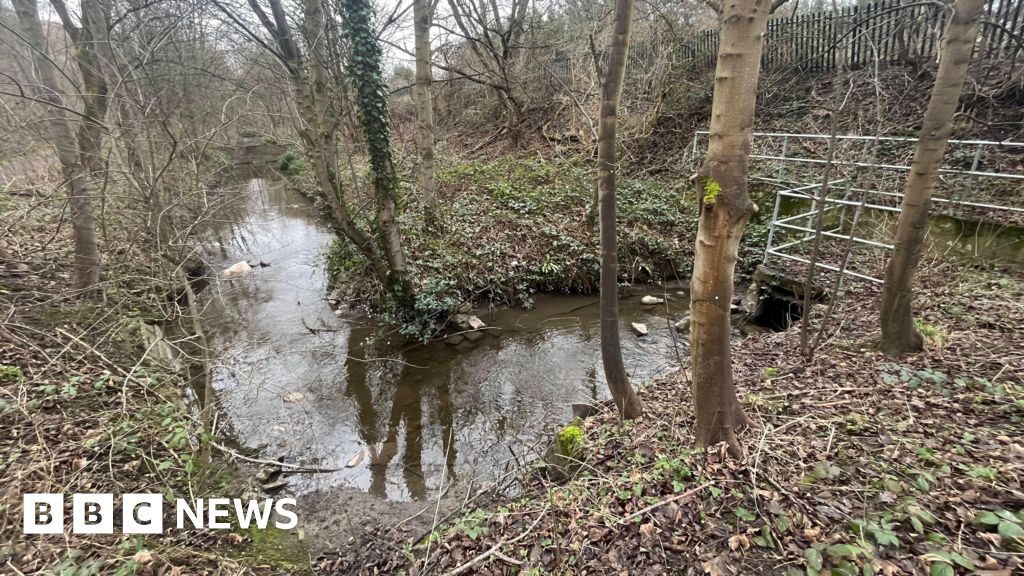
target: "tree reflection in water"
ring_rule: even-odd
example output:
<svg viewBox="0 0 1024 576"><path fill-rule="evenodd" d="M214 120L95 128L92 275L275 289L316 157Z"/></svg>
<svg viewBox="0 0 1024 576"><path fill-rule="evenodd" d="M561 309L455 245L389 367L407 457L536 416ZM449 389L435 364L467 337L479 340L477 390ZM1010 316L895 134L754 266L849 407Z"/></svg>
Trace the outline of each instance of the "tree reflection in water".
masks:
<svg viewBox="0 0 1024 576"><path fill-rule="evenodd" d="M424 431L424 402L436 401L437 421L441 424L440 437L449 481L454 478L456 451L454 445L453 410L449 386L450 378L437 378L438 372L449 374L448 367L433 366L430 372L431 379L429 384L420 373L424 370L406 364L399 352L390 351L390 355L381 357L375 354L376 347L372 338L363 341L362 345L351 351L345 394L357 407L358 432L369 453L371 482L368 492L382 498L387 498L388 468L401 449L401 466L404 488L412 499L419 500L426 499L428 490L422 463ZM386 422L382 422L377 406L386 406L385 398L391 397L390 409Z"/></svg>

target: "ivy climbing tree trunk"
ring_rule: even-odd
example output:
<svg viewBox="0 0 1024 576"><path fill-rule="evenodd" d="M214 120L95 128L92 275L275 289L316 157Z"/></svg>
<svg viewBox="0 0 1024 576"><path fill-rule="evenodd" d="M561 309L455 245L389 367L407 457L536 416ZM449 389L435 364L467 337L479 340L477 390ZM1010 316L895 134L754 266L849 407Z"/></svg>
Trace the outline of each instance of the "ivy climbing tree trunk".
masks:
<svg viewBox="0 0 1024 576"><path fill-rule="evenodd" d="M74 243L73 284L76 289L87 290L99 283L100 261L94 214L91 206L89 176L86 166L86 159L69 117L69 111L74 111L74 104L66 102L60 97L61 89L55 64L46 51L46 41L35 0L12 0L22 35L31 46L32 62L38 78L37 99L51 105L49 125L50 139L62 168L62 173L67 192ZM91 119L86 115L82 120L88 124Z"/></svg>
<svg viewBox="0 0 1024 576"><path fill-rule="evenodd" d="M919 263L928 222L928 213L940 166L953 126L953 118L958 105L979 30L985 0L956 0L952 7L953 13L945 32L940 50L940 64L906 184L897 226L894 251L887 264L880 313L882 328L881 350L886 354L896 356L923 349L923 339L914 324L912 312L913 280Z"/></svg>
<svg viewBox="0 0 1024 576"><path fill-rule="evenodd" d="M337 135L342 115L333 104L336 100L331 93L328 69L329 55L322 0L303 0L304 21L303 26L308 54L306 63L294 45L283 50L295 55L292 79L303 127L300 131L306 148L313 158L314 172L333 219L340 230L360 251L367 259L376 276L386 286L390 272L371 235L354 220L338 175L339 168ZM279 0L271 0L272 14L284 13ZM277 27L283 27L286 36L290 37L285 19Z"/></svg>
<svg viewBox="0 0 1024 576"><path fill-rule="evenodd" d="M436 193L434 179L435 166L434 157L434 127L432 93L432 65L430 39L430 32L432 17L431 0L413 0L416 65L416 79L415 96L417 108L417 131L420 160L418 168L418 185L426 210L427 225L436 225L440 218L440 209Z"/></svg>
<svg viewBox="0 0 1024 576"><path fill-rule="evenodd" d="M607 72L604 81L600 113L598 145L598 196L601 254L600 295L601 352L604 371L612 396L623 419L638 418L642 413L642 405L631 384L625 370L621 349L619 329L616 203L616 174L617 168L616 145L617 113L629 47L633 0L616 0L614 28Z"/></svg>
<svg viewBox="0 0 1024 576"><path fill-rule="evenodd" d="M355 99L358 119L364 135L373 175L374 190L377 204L377 227L384 246L389 266L388 288L401 303L410 296L405 261L398 224L396 204L398 184L390 141L390 128L388 108L388 91L383 79L381 49L375 33L373 4L368 0L341 0L342 25L352 53L348 59L348 77L356 92Z"/></svg>
<svg viewBox="0 0 1024 576"><path fill-rule="evenodd" d="M286 68L292 88L297 114L297 127L306 154L310 161L321 196L326 203L334 225L365 257L374 273L383 285L387 285L390 278L389 268L371 234L355 220L338 175L338 157L337 134L341 124L342 113L333 105L338 99L331 89L334 85L327 66L331 59L331 51L327 49L327 35L322 0L302 0L303 15L302 30L309 56L303 54L293 37L281 0L268 0L270 14L263 9L258 0L248 0L250 7L260 23L273 40L273 46L267 45L266 49L275 55ZM214 5L240 28L246 28L231 10L216 0L212 0Z"/></svg>
<svg viewBox="0 0 1024 576"><path fill-rule="evenodd" d="M771 4L769 0L738 0L725 3L711 114L709 149L705 163L694 177L699 186L700 211L696 244L694 271L691 283L691 346L692 388L696 413L695 442L701 448L725 441L734 456L742 453L735 431L747 422L737 397L731 366L730 337L730 308L733 295L734 272L740 238L748 220L758 210L749 198L747 182L759 70L765 32Z"/></svg>

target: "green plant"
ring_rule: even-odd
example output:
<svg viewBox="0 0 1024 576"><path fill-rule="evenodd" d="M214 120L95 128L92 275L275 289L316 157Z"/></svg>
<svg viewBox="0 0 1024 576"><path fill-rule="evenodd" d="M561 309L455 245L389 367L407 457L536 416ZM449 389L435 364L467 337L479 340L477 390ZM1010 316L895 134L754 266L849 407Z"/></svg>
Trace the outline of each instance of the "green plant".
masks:
<svg viewBox="0 0 1024 576"><path fill-rule="evenodd" d="M289 149L277 160L275 167L278 171L288 176L293 176L306 169L305 158L301 153L295 150Z"/></svg>
<svg viewBox="0 0 1024 576"><path fill-rule="evenodd" d="M651 478L654 481L661 481L666 480L671 482L674 492L679 492L683 490L685 486L684 482L692 478L692 471L683 458L663 459L656 460L652 469Z"/></svg>
<svg viewBox="0 0 1024 576"><path fill-rule="evenodd" d="M3 364L4 365L0 365L0 384L5 384L16 383L24 380L25 376L20 368L16 366Z"/></svg>
<svg viewBox="0 0 1024 576"><path fill-rule="evenodd" d="M940 370L925 368L917 369L903 364L889 364L882 365L882 381L887 385L893 386L902 383L913 389L918 389L924 387L929 387L948 397L953 394L953 389L949 385L949 376Z"/></svg>
<svg viewBox="0 0 1024 576"><path fill-rule="evenodd" d="M481 536L490 534L491 530L485 523L486 518L482 510L474 510L474 511L460 518L453 528L454 531L464 534L474 540Z"/></svg>
<svg viewBox="0 0 1024 576"><path fill-rule="evenodd" d="M934 347L941 348L945 343L948 338L948 333L944 328L930 324L915 318L914 323L917 330L924 339L927 344Z"/></svg>
<svg viewBox="0 0 1024 576"><path fill-rule="evenodd" d="M991 467L981 466L963 466L968 475L974 478L985 480L993 482L997 479L999 474L997 469Z"/></svg>
<svg viewBox="0 0 1024 576"><path fill-rule="evenodd" d="M1003 509L994 511L980 511L975 514L973 521L976 525L989 530L994 529L1001 539L1003 548L1011 552L1024 553L1024 509L1016 513Z"/></svg>
<svg viewBox="0 0 1024 576"><path fill-rule="evenodd" d="M929 569L929 576L955 576L954 565L958 565L965 569L974 572L977 568L972 560L954 551L933 551L923 556L923 560L930 564Z"/></svg>
<svg viewBox="0 0 1024 576"><path fill-rule="evenodd" d="M559 448L562 455L572 458L577 458L580 454L582 450L584 442L584 435L582 427L582 420L577 418L573 423L565 427L559 432L558 437Z"/></svg>
<svg viewBox="0 0 1024 576"><path fill-rule="evenodd" d="M900 542L893 529L896 524L892 522L881 519L855 519L850 524L851 529L864 540L873 540L878 546L899 546Z"/></svg>

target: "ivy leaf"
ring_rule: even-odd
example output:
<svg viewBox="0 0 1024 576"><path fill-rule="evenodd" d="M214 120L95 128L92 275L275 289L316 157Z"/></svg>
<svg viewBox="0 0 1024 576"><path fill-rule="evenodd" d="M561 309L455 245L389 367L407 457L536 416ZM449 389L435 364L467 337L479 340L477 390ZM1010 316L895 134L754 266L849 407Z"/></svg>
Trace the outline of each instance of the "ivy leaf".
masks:
<svg viewBox="0 0 1024 576"><path fill-rule="evenodd" d="M929 576L956 576L952 565L944 562L937 562L932 564L929 570Z"/></svg>
<svg viewBox="0 0 1024 576"><path fill-rule="evenodd" d="M756 516L748 510L742 507L737 507L734 511L734 513L738 518L747 522L752 522L756 520Z"/></svg>
<svg viewBox="0 0 1024 576"><path fill-rule="evenodd" d="M999 524L1000 520L998 516L994 513L990 511L981 511L974 516L974 522L978 524L990 525L994 526Z"/></svg>
<svg viewBox="0 0 1024 576"><path fill-rule="evenodd" d="M918 506L910 506L907 510L916 517L920 519L924 523L929 524L933 524L938 521L935 516L927 510Z"/></svg>
<svg viewBox="0 0 1024 576"><path fill-rule="evenodd" d="M857 576L858 574L857 567L851 562L844 560L832 569L832 576Z"/></svg>
<svg viewBox="0 0 1024 576"><path fill-rule="evenodd" d="M788 532L791 526L791 519L786 515L784 514L777 517L775 524L776 530L781 533L785 533Z"/></svg>
<svg viewBox="0 0 1024 576"><path fill-rule="evenodd" d="M914 482L915 486L922 492L929 492L929 484L927 480L922 474L916 477Z"/></svg>
<svg viewBox="0 0 1024 576"><path fill-rule="evenodd" d="M968 558L956 552L950 552L950 557L955 563L968 570L973 571L977 570L975 564Z"/></svg>
<svg viewBox="0 0 1024 576"><path fill-rule="evenodd" d="M804 550L804 557L807 562L807 566L815 572L817 572L821 570L823 563L823 559L821 553L817 550L813 548L808 548Z"/></svg>
<svg viewBox="0 0 1024 576"><path fill-rule="evenodd" d="M839 557L852 557L857 555L861 550L861 548L855 545L847 544L835 544L828 547L826 551L830 556Z"/></svg>
<svg viewBox="0 0 1024 576"><path fill-rule="evenodd" d="M999 535L1004 539L1019 538L1024 538L1024 528L1014 522L1003 521L998 524L997 530Z"/></svg>
<svg viewBox="0 0 1024 576"><path fill-rule="evenodd" d="M909 520L914 529L918 533L924 533L924 527L920 519L915 516L911 516Z"/></svg>
<svg viewBox="0 0 1024 576"><path fill-rule="evenodd" d="M893 531L885 530L874 530L873 533L874 538L879 545L888 545L899 546L899 540Z"/></svg>

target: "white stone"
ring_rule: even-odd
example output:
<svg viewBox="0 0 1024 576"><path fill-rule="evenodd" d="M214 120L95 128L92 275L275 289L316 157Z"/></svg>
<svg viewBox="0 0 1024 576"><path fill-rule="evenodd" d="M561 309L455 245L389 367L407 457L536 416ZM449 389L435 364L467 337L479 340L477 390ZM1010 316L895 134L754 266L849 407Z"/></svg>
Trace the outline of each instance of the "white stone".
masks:
<svg viewBox="0 0 1024 576"><path fill-rule="evenodd" d="M690 316L687 315L674 324L674 328L679 332L685 332L690 329L691 321Z"/></svg>
<svg viewBox="0 0 1024 576"><path fill-rule="evenodd" d="M296 402L300 401L304 398L304 394L300 392L292 391L294 392L289 392L283 395L282 399L286 402Z"/></svg>

